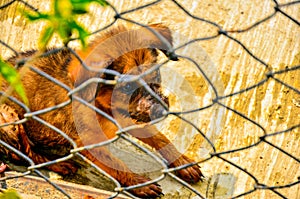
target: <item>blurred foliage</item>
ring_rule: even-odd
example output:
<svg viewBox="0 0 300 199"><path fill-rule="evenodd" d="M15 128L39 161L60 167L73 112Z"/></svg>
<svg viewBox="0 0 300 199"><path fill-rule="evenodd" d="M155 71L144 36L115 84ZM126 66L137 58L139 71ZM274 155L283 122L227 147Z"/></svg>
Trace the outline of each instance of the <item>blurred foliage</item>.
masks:
<svg viewBox="0 0 300 199"><path fill-rule="evenodd" d="M25 11L24 14L29 21L43 20L47 21L47 25L43 32L39 41L40 48L45 49L48 43L52 37L54 33L57 33L63 41L65 45L70 41L70 37L73 33L77 33L80 41L83 47L87 47L86 39L89 33L83 25L78 22L78 18L80 15L88 13L89 7L91 3L96 3L102 6L108 5L105 0L54 0L53 7L53 11L49 13L43 13L32 11Z"/></svg>
<svg viewBox="0 0 300 199"><path fill-rule="evenodd" d="M18 191L11 189L7 189L9 190L6 190L1 193L0 194L0 199L21 199L21 196L16 192Z"/></svg>
<svg viewBox="0 0 300 199"><path fill-rule="evenodd" d="M2 60L0 56L0 73L1 75L10 85L17 93L21 98L26 105L28 105L28 100L26 96L25 91L22 84L19 73L18 74L17 70L7 63Z"/></svg>
<svg viewBox="0 0 300 199"><path fill-rule="evenodd" d="M45 50L47 45L51 39L54 33L57 33L63 41L65 45L71 40L71 35L76 32L83 47L87 46L86 40L89 33L83 25L78 22L78 18L80 15L88 13L89 7L91 3L96 3L102 6L108 5L105 0L54 0L53 5L53 11L49 13L44 13L33 11L24 11L25 17L30 21L44 20L47 21L47 26L43 31L39 40L39 45L42 51ZM22 99L25 104L29 104L25 94L18 72L11 66L7 63L3 61L0 56L0 74L11 86L18 94Z"/></svg>

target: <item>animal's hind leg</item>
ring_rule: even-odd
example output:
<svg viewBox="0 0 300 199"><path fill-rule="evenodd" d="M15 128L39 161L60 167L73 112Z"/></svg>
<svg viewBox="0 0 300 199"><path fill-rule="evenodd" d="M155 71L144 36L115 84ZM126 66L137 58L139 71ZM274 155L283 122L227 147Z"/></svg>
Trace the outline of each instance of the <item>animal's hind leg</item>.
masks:
<svg viewBox="0 0 300 199"><path fill-rule="evenodd" d="M29 157L31 160L37 164L47 162L49 161L49 159L39 154L35 153L32 149L30 141L27 136L22 124L13 124L5 126L0 128L0 140L1 140L8 144ZM20 120L18 115L15 110L6 104L2 104L0 107L0 124L11 123L15 122ZM63 163L58 163L48 166L48 170L49 169L61 174L66 174L75 172L76 168L71 164L67 162L61 162ZM4 146L0 145L0 154L4 154L9 160L17 162L25 162L22 158L15 153Z"/></svg>
<svg viewBox="0 0 300 199"><path fill-rule="evenodd" d="M23 125L13 124L12 125L4 126L0 128L0 139L11 146L20 151L22 150L22 148L19 135L20 128L23 128ZM18 116L12 108L5 104L1 104L3 105L0 105L0 125L2 125L6 123L10 123L15 122L19 120ZM17 154L5 147L1 145L0 146L0 153L6 155L9 160L16 161L21 161L21 159Z"/></svg>

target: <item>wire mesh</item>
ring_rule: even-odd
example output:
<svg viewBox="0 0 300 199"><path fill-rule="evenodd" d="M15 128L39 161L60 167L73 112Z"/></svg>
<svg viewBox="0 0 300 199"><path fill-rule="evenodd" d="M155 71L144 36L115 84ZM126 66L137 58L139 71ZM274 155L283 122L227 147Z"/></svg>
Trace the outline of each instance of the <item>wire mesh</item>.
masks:
<svg viewBox="0 0 300 199"><path fill-rule="evenodd" d="M193 166L195 164L189 164L174 168L169 169L167 165L163 159L131 138L126 132L131 129L138 128L139 126L132 126L123 129L116 120L82 99L74 95L80 90L80 88L72 89L62 83L48 74L31 66L32 71L54 82L66 90L72 98L69 100L49 108L33 112L24 104L11 96L6 96L12 101L22 106L25 110L24 119L10 123L1 124L1 128L13 124L21 124L26 123L29 119L38 121L52 129L65 138L71 144L73 148L67 156L40 164L35 164L27 155L6 143L0 139L0 145L1 145L25 160L29 165L23 175L28 175L33 171L69 198L72 198L68 193L54 183L47 177L39 171L40 168L70 159L76 156L89 164L110 179L115 185L115 193L111 197L116 197L119 193L124 193L131 197L134 197L127 190L159 182L168 176L177 181L199 197L204 199L206 196L198 190L173 174L174 171ZM257 55L241 41L233 36L235 34L241 34L258 27L278 15L282 15L287 18L298 26L300 26L299 21L285 12L283 8L291 6L298 6L300 1L296 1L280 4L275 0L271 1L274 3L274 12L243 29L234 29L228 30L224 29L216 22L202 18L193 14L178 1L173 0L169 2L174 4L186 14L187 18L191 18L211 25L218 29L218 34L193 39L174 49L170 45L167 54L171 60L174 56L191 61L195 65L206 80L212 89L215 97L208 106L190 111L193 112L199 112L207 108L214 106L220 106L253 124L263 131L263 135L257 141L246 146L224 151L217 151L214 144L199 127L183 117L186 112L167 112L166 115L172 115L192 126L204 139L210 146L212 150L207 158L196 163L201 165L213 158L217 158L243 172L255 182L253 188L232 198L240 198L260 190L267 190L282 198L287 198L280 190L300 185L300 177L296 178L293 182L287 184L275 186L262 183L259 178L246 169L225 157L226 154L245 151L258 146L263 143L269 145L283 154L294 160L299 164L300 160L299 156L294 155L270 142L268 138L274 136L279 136L283 134L291 134L293 130L300 127L300 123L290 126L283 130L274 132L268 132L260 122L250 118L245 114L232 108L224 102L224 99L232 98L256 89L263 86L271 81L290 89L300 95L300 90L280 79L280 75L300 70L300 65L289 66L281 70L273 70L271 66ZM253 85L226 95L221 95L218 91L214 84L204 72L201 65L191 58L176 54L177 50L196 42L217 39L222 36L233 41L241 47L251 57L264 66L267 72L259 82ZM162 166L161 176L148 182L128 187L122 187L120 183L84 156L80 154L81 151L94 148L108 145L119 139L122 139L142 151ZM116 137L107 141L82 147L78 147L74 141L61 130L41 119L38 115L61 108L71 103L73 99L88 106L99 114L103 115L117 125L119 130ZM143 27L149 28L148 26L137 21L132 20L125 17L126 14L135 12L161 3L161 0L157 0L129 10L121 12L112 4L107 5L116 12L112 23L96 31L91 34L96 34L105 30L112 26L118 21L125 21ZM38 12L38 9L31 5L28 1L13 0L4 4L0 5L0 12L6 8L17 2L24 4L28 8ZM97 78L89 80L79 87L84 88L93 82L109 83L105 79ZM126 81L138 80L150 93L152 89L142 82L143 75L135 76ZM3 46L18 56L18 51L8 44L0 40L0 42ZM74 50L70 49L75 56L82 63L80 56ZM60 49L56 49L45 53L39 56L46 56ZM120 75L113 71L107 71L103 70L102 73L113 73L116 75ZM160 35L155 33L158 38L164 42L164 38ZM7 180L7 178L1 178L1 182ZM5 96L5 92L1 92L1 95ZM151 125L155 123L159 121L152 121ZM159 96L154 96L159 100Z"/></svg>

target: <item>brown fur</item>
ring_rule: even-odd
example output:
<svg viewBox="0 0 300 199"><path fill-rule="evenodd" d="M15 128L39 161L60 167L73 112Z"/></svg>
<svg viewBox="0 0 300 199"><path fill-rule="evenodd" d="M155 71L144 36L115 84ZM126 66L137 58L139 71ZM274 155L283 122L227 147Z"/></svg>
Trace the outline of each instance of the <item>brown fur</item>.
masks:
<svg viewBox="0 0 300 199"><path fill-rule="evenodd" d="M166 45L144 28L127 32L127 29L122 26L112 30L96 40L86 51L77 52L83 60L87 60L87 65L115 70L122 74L140 74L150 68L157 59L157 52L154 47L166 52ZM164 109L144 88L138 88L130 95L123 90L127 83L122 83L119 87L105 84L91 85L83 92L77 92L77 96L87 100L94 99L95 106L111 116L124 127L137 123L145 123L150 121L149 113ZM64 132L75 141L78 146L100 142L115 137L118 130L117 126L100 114L96 115L97 126L92 122L95 112L73 99L72 103L61 108L39 115L40 118ZM27 155L36 163L42 163L66 155L72 147L69 142L56 132L35 120L31 119L22 125L13 125L0 129L0 139L10 144ZM91 77L97 76L97 73L86 71L79 62L69 50L62 50L48 56L39 58L30 63L35 67L49 74L72 89ZM28 70L22 79L29 101L30 111L38 111L65 102L69 100L68 91L33 71ZM148 181L149 179L134 173L121 161L113 156L105 147L81 151L81 153L117 180L124 186L129 186ZM166 137L153 126L146 126L145 128L132 130L129 133L156 149L169 163L170 168L194 162L185 156L179 153ZM25 112L23 108L8 100L0 107L1 111L0 123L10 122L22 119ZM196 165L177 171L177 175L188 182L198 182L202 176L199 166ZM161 92L159 70L152 73L143 78L148 84L167 105L169 100ZM161 189L156 183L132 190L135 195L142 197L158 197L161 193ZM68 161L47 167L61 174L68 174L76 171L76 166ZM162 25L158 24L150 26L158 32L171 44L172 40L170 29ZM15 160L21 160L18 156L0 145L0 152ZM110 80L115 78L110 75L101 75L101 77ZM8 60L14 65L19 59L15 57ZM22 53L23 57L30 56L36 52ZM119 39L109 39L121 33ZM128 51L129 46L136 50ZM7 88L4 83L2 90ZM97 90L97 96L92 96ZM14 127L12 131L9 127Z"/></svg>

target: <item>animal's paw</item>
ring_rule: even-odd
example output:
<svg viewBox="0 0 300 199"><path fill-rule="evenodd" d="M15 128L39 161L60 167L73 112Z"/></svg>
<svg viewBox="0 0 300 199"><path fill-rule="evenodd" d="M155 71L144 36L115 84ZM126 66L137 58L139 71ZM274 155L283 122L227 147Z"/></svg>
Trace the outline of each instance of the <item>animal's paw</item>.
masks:
<svg viewBox="0 0 300 199"><path fill-rule="evenodd" d="M200 166L196 165L194 165L184 169L178 170L175 172L178 177L189 183L196 183L201 180L201 182L203 177L204 179L204 177L200 169ZM171 165L171 167L176 167L192 163L196 162L183 155L181 157L174 161Z"/></svg>
<svg viewBox="0 0 300 199"><path fill-rule="evenodd" d="M129 190L129 192L130 192L136 196L143 198L156 198L161 196L162 194L163 196L162 190L159 185L155 183L156 184L152 184L138 188ZM150 180L150 179L147 178L136 174L135 173L130 183L132 185L136 185L139 184L144 183ZM131 185L126 185L126 186L130 186Z"/></svg>

